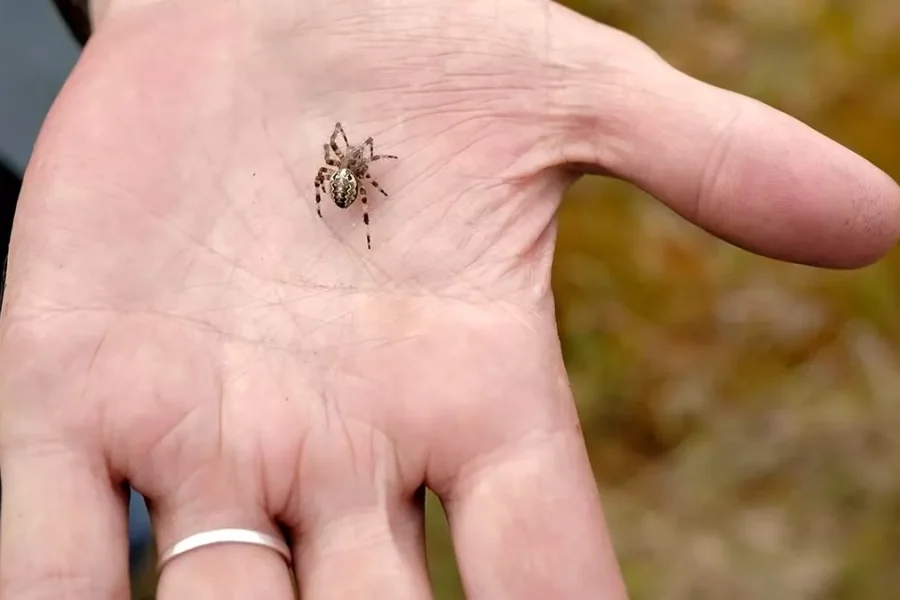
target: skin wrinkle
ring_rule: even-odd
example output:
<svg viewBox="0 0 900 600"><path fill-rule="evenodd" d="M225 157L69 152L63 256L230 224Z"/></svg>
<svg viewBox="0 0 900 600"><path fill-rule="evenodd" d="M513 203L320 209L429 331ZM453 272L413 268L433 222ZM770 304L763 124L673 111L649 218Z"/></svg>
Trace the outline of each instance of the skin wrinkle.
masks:
<svg viewBox="0 0 900 600"><path fill-rule="evenodd" d="M522 35L509 44L502 35L510 35L519 31L509 19L504 20L505 28L498 31L497 23L482 15L479 24L484 23L481 29L476 29L472 22L472 10L465 13L465 22L458 22L458 16L454 11L436 16L432 10L417 16L422 7L412 2L409 10L399 13L394 5L381 9L375 5L368 5L365 11L352 10L337 22L330 35L345 39L358 39L365 46L353 51L364 53L377 52L394 47L402 48L412 39L428 48L429 61L449 58L456 60L469 53L496 60L498 49L511 51L527 59L531 56L532 30L523 31ZM462 54L445 50L447 42L455 43ZM385 22L391 22L392 26L389 31L372 29ZM398 54L398 59L409 58L401 50ZM428 47L428 40L443 40L432 45ZM477 52L478 47L485 47L483 55ZM472 9L478 4L470 4ZM473 64L483 64L482 60Z"/></svg>
<svg viewBox="0 0 900 600"><path fill-rule="evenodd" d="M15 438L8 435L0 436L0 465L16 460L22 461L54 459L58 460L62 457L76 463L83 463L87 470L96 475L105 474L104 464L102 460L93 461L84 459L99 456L95 448L82 446L79 440L71 440L64 436L57 434L51 438L32 440L29 444L13 443ZM90 450L84 453L83 450Z"/></svg>
<svg viewBox="0 0 900 600"><path fill-rule="evenodd" d="M67 388L55 378L76 381L84 375L81 365L94 347L95 343L80 330L65 340L66 344L61 350L49 350L58 339L44 332L37 332L27 327L11 327L7 325L4 331L3 350L9 345L17 348L25 359L4 352L2 358L4 363L12 364L18 358L18 368L4 377L2 393L7 399L2 423L13 416L21 416L22 439L32 436L33 443L63 445L64 439L83 452L92 456L100 453L101 443L97 436L85 437L85 431L90 431L102 422L102 416L96 412L90 404L74 402L79 387L76 383ZM68 418L62 418L61 411L54 411L51 401L59 397L69 411ZM14 431L3 431L0 439L15 435Z"/></svg>
<svg viewBox="0 0 900 600"><path fill-rule="evenodd" d="M718 197L717 191L723 177L726 173L724 167L730 164L732 158L732 146L737 125L744 116L744 103L735 101L730 112L723 120L718 132L714 137L709 151L706 157L702 162L701 174L693 207L685 207L685 215L692 221L703 224L708 223L714 223L722 219L713 215L712 207L708 206L709 202Z"/></svg>
<svg viewBox="0 0 900 600"><path fill-rule="evenodd" d="M112 328L111 323L108 328L104 329L99 340L96 345L84 373L79 402L84 405L87 401L88 389L91 382L93 370L98 357L108 338ZM101 430L106 431L109 415L104 411L99 418L101 425Z"/></svg>
<svg viewBox="0 0 900 600"><path fill-rule="evenodd" d="M268 465L286 462L289 466L301 457L309 426L308 419L297 418L295 424L296 437L285 447L281 447L267 456L263 442L263 436L254 436L252 443L254 454L250 461L258 469L261 494L259 504L260 511L293 528L297 521L290 521L290 501L292 490L296 488L299 475L299 465L295 463L293 469L287 469L294 475L285 482L281 472L273 471ZM294 390L293 400L290 392L285 392L289 388L282 383L278 387L279 393L278 397L284 396L284 402L294 407L298 406L297 396L301 398L312 393L309 387L303 390ZM287 461L281 460L284 456L288 457ZM290 522L285 521L286 516Z"/></svg>
<svg viewBox="0 0 900 600"><path fill-rule="evenodd" d="M219 375L219 369L213 367L214 379L213 385L215 389L214 403L216 412L216 420L217 426L215 432L215 458L216 462L224 462L227 453L224 441L226 437L226 393L222 379Z"/></svg>
<svg viewBox="0 0 900 600"><path fill-rule="evenodd" d="M391 33L392 37L385 41L384 35L365 37L365 28L378 21L377 10L369 9L357 20L350 17L342 19L334 25L346 28L346 34L343 29L338 29L332 32L332 37L345 35L367 39L378 40L378 44L388 44L392 46L402 44L403 38L395 39L395 31L398 27L402 27L403 23L392 23ZM473 36L470 30L464 30L464 36L460 38L460 51L465 52L472 52L469 48L474 44L485 44L484 40L479 40ZM418 73L431 73L434 62L431 57L436 53L439 60L441 53L447 52L440 45L435 51L427 53L429 60ZM426 81L417 81L415 86L404 85L403 96L419 93L415 90L427 88ZM383 90L395 96L398 89L395 84L391 83L383 88L368 86L367 91ZM532 74L528 67L532 63L527 57L529 52L523 52L524 61L518 61L523 63L522 76L528 76ZM449 35L447 23L443 22L434 25L440 29L435 31L444 39ZM337 56L330 58L326 56L321 59L327 64L331 62L345 65L350 64L347 60ZM406 63L413 58L401 53L396 61L389 61L389 64ZM383 67L389 69L385 76L373 81L373 85L385 81L393 81L390 77L390 65ZM514 82L522 78L506 81L506 87L525 90L524 84L519 86ZM436 82L446 88L447 82L452 82L455 78L440 77ZM508 71L493 72L487 71L484 76L496 78L497 74L503 74ZM409 69L403 69L404 76L400 80L408 83ZM416 23L412 28L421 34L423 30L421 23ZM478 89L471 90L471 86L462 86L462 90L469 89L469 94L478 93ZM521 43L511 48L529 48ZM361 52L383 50L379 48L370 48ZM503 86L496 84L498 93L502 92ZM454 53L454 59L461 60L458 53ZM489 56L496 58L496 52L490 52ZM475 64L480 64L485 61L479 61Z"/></svg>
<svg viewBox="0 0 900 600"><path fill-rule="evenodd" d="M191 390L196 394L202 394L196 404L185 404L184 399L176 396L181 384L177 379L164 382L170 386L176 386L175 391L161 389L159 384L155 384L148 393L153 397L152 406L169 406L181 411L176 413L176 419L170 423L158 422L155 428L150 428L147 432L157 432L150 437L139 441L138 446L145 446L144 449L137 448L140 455L150 457L149 464L181 464L180 460L166 461L164 457L171 453L175 453L176 457L183 451L180 444L170 448L169 440L181 438L180 431L186 427L190 429L199 417L200 422L206 421L204 417L210 407L211 398L204 394L204 388L210 388L213 393L212 402L221 403L221 396L215 399L215 394L222 394L222 381L216 368L209 368L212 386ZM138 471L138 465L131 463L129 458L127 463L118 466L118 471L134 474ZM109 446L122 446L113 439ZM189 436L182 440L182 444L193 438ZM126 431L130 431L131 427L126 427ZM139 414L134 417L140 418Z"/></svg>
<svg viewBox="0 0 900 600"><path fill-rule="evenodd" d="M480 384L491 388L483 393L484 401L471 406L462 389L459 396L448 399L441 406L438 417L445 420L447 429L456 429L453 424L467 428L457 433L468 438L475 436L469 443L467 448L452 456L444 455L428 465L426 483L446 502L465 494L466 488L462 482L470 471L492 456L522 448L524 442L545 435L546 428L559 428L560 402L566 402L566 396L556 382L548 381L531 382L531 387L526 390L512 384L505 394L498 391L501 385L529 371L521 358L513 364L499 365L481 375ZM552 387L559 397L551 399L553 406L543 406L526 416L518 413L518 406L532 406L531 400L536 396L546 397L541 390ZM555 358L542 356L539 351L536 356L529 355L526 361L538 368L546 361L556 362ZM448 432L435 434L442 439L435 440L435 445L441 448L445 442L444 435L454 435ZM506 429L497 425L505 420L511 423Z"/></svg>
<svg viewBox="0 0 900 600"><path fill-rule="evenodd" d="M64 589L75 598L81 597L88 598L122 598L131 592L127 587L110 589L101 582L97 582L95 578L79 573L72 572L68 569L61 569L55 568L49 571L41 569L31 572L23 569L18 571L15 575L5 575L3 583L3 590L12 598L26 597L30 599L41 600L53 600L59 598L58 593L60 589Z"/></svg>
<svg viewBox="0 0 900 600"><path fill-rule="evenodd" d="M438 488L430 485L440 495L448 510L461 498L472 496L470 486L478 485L480 481L492 480L484 474L501 467L511 458L527 455L523 448L534 451L542 446L551 445L559 438L568 439L574 434L580 435L580 424L576 423L567 425L560 424L549 430L543 431L530 431L516 438L510 439L495 447L486 449L470 457L459 466L454 477L441 483Z"/></svg>
<svg viewBox="0 0 900 600"><path fill-rule="evenodd" d="M360 461L355 448L354 439L350 432L346 419L339 402L327 401L329 395L322 395L326 399L325 410L326 416L330 408L335 414L335 419L344 438L345 443L350 453L351 471L358 477L360 473L359 469L360 465Z"/></svg>
<svg viewBox="0 0 900 600"><path fill-rule="evenodd" d="M649 113L659 111L659 105L667 102L657 88L647 86L648 71L659 71L658 81L662 82L669 78L668 65L654 52L641 41L624 34L637 51L616 54L621 62L610 62L605 59L597 65L596 54L585 59L585 65L572 74L571 63L552 67L571 74L557 78L545 78L551 85L550 94L554 101L550 103L551 110L562 131L560 154L566 157L565 164L587 167L586 171L614 176L632 182L637 179L635 170L644 163L639 156L648 152L640 142L644 139L659 139L658 120L643 118ZM572 78L587 81L584 87L566 85Z"/></svg>
<svg viewBox="0 0 900 600"><path fill-rule="evenodd" d="M248 309L255 309L282 308L284 313L296 320L300 315L299 308L304 304L327 292L324 288L308 290L301 286L297 286L301 293L295 298L276 301L254 300L248 300L246 304L228 304L217 307L199 307L190 311L176 309L143 311L144 313L191 324L203 331L208 331L227 336L231 339L244 341L248 343L265 343L269 347L283 347L264 342L261 338L255 338L233 331L227 331L214 323L228 316L235 311L244 312ZM307 336L318 329L335 323L338 317L323 321L316 319L321 322L317 327L311 330L307 323L301 328ZM339 297L343 292L329 289L327 294ZM221 313L219 320L211 318L217 313ZM292 305L301 305L294 308L288 309ZM265 289L257 285L255 289ZM289 345L285 344L283 348L287 349Z"/></svg>
<svg viewBox="0 0 900 600"><path fill-rule="evenodd" d="M465 156L473 153L478 145L491 134L490 130L482 129L478 135L468 145L468 147L460 149L454 154L458 156ZM525 177L522 174L508 175L501 172L497 175L506 178L508 177L519 178ZM445 220L451 209L448 205L445 213L438 221ZM483 244L482 254L487 251L491 244L487 241ZM470 191L483 191L483 186L472 187ZM455 192L460 198L467 192L465 190ZM450 205L456 208L461 204L457 201ZM481 211L488 211L490 207L484 206ZM508 217L514 219L518 212ZM470 264L476 260L477 257L470 260ZM496 182L491 185L501 185ZM465 266L461 269L465 272ZM426 209L423 206L422 212Z"/></svg>
<svg viewBox="0 0 900 600"><path fill-rule="evenodd" d="M319 485L325 490L335 485L334 491L338 491L342 502L348 502L358 510L363 506L368 507L370 498L376 502L373 506L384 506L387 491L394 488L394 477L389 476L376 467L384 461L386 453L396 455L396 447L391 437L372 420L349 415L341 407L341 403L336 401L327 401L321 405L322 410L319 417L326 423L324 432L339 430L344 438L339 448L347 450L347 455L340 450L317 457L314 462L301 465L301 477L308 481L319 481ZM351 481L354 488L364 482L371 483L372 499L368 493L354 495L352 499L339 491ZM336 472L330 463L343 465L345 461L349 461L349 472L343 470L328 484L315 475L325 475ZM320 514L309 518L315 522L326 522L334 519ZM384 443L375 448L375 434ZM367 451L362 451L356 447L361 442L367 447ZM393 492L389 503L396 501ZM317 497L321 494L311 494L310 499Z"/></svg>
<svg viewBox="0 0 900 600"><path fill-rule="evenodd" d="M297 449L292 458L287 464L292 467L288 471L291 475L287 486L284 504L273 514L280 520L291 527L295 535L295 544L291 551L297 556L300 539L307 535L306 522L302 517L298 508L302 506L304 487L301 483L303 476L303 468L308 452L307 446L311 443L312 418L307 418L303 423L307 424L305 430L297 436ZM308 412L318 404L311 401L308 406Z"/></svg>
<svg viewBox="0 0 900 600"><path fill-rule="evenodd" d="M186 241L191 242L196 249L211 254L239 270L258 279L265 281L265 278L261 274L253 272L242 265L234 258L219 251L198 239L187 231L173 223L161 217L146 209L146 205L139 202L136 198L132 198L134 208L139 208L142 214L154 220L159 227L164 231L169 233L173 233L182 238ZM165 290L161 290L157 288L156 291L157 294L165 293ZM176 260L174 254L169 260ZM185 279L188 276L186 272Z"/></svg>
<svg viewBox="0 0 900 600"><path fill-rule="evenodd" d="M180 430L199 413L205 408L205 404L197 404L182 412L171 425L160 427L159 433L152 439L144 440L147 445L146 455L149 459L148 464L164 464L177 465L182 463L178 459L182 453L182 445L186 442L178 439ZM131 474L131 478L137 473L141 471L137 465L132 465L130 460L116 470ZM153 474L152 479L160 478L163 483L172 477L158 477L163 474L152 468ZM145 492L154 497L158 494L149 494L150 490L140 484L139 491ZM172 454L176 460L167 461L163 458ZM171 488L171 484L161 483L160 488ZM178 440L172 448L173 440ZM131 479L137 484L139 480Z"/></svg>
<svg viewBox="0 0 900 600"><path fill-rule="evenodd" d="M455 158L448 160L436 158L427 161L419 160L414 164L422 163L418 170L410 173L408 181L404 188L412 187L415 182L426 181L436 178L442 170L446 170L455 163ZM482 124L483 115L472 115L449 126L442 126L440 130L431 133L428 137L437 136L451 136L456 130L469 126L473 129ZM423 145L415 148L409 156L410 160L416 160L428 147L424 144L428 141L423 133ZM419 217L428 211L430 205L423 204L410 216L414 218ZM461 155L462 148L453 147L452 156L457 157Z"/></svg>

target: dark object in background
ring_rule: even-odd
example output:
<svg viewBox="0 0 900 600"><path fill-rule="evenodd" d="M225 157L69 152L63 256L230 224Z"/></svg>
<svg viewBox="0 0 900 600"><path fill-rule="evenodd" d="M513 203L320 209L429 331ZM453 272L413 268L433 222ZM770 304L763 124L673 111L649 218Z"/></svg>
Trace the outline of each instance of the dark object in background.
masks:
<svg viewBox="0 0 900 600"><path fill-rule="evenodd" d="M88 0L54 0L54 4L68 27L77 41L81 46L85 45L91 33L91 28L87 4Z"/></svg>
<svg viewBox="0 0 900 600"><path fill-rule="evenodd" d="M0 157L0 249L0 262L3 266L2 275L5 279L5 267L13 219L17 201L22 185L21 177L7 164ZM2 287L0 287L0 299L2 299Z"/></svg>
<svg viewBox="0 0 900 600"><path fill-rule="evenodd" d="M0 241L3 247L3 256L5 256L7 247L9 242L9 234L11 227L16 204L22 183L20 175L0 157L0 231L4 237Z"/></svg>
<svg viewBox="0 0 900 600"><path fill-rule="evenodd" d="M2 301L6 267L6 262L13 218L17 201L22 183L21 178L0 157L0 248L2 248L2 259L0 263L2 267L2 273L0 281L0 303ZM0 480L0 498L2 498L2 480Z"/></svg>

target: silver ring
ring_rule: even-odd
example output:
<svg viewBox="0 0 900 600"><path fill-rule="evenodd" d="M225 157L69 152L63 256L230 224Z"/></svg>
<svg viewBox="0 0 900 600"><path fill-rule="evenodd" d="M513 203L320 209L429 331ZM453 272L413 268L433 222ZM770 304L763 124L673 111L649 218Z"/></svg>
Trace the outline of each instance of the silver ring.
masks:
<svg viewBox="0 0 900 600"><path fill-rule="evenodd" d="M284 540L255 530L228 528L207 531L195 534L185 538L171 546L160 555L157 568L158 572L170 561L178 556L199 548L212 545L231 543L238 543L255 545L265 547L276 551L283 557L289 566L292 564L292 554Z"/></svg>

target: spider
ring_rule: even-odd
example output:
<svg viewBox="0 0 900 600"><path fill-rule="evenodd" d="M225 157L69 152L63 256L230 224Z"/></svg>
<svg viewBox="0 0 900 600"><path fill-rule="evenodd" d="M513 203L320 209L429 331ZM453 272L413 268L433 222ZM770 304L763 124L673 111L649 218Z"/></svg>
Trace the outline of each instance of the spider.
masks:
<svg viewBox="0 0 900 600"><path fill-rule="evenodd" d="M337 122L331 135L330 142L324 145L324 159L327 165L320 168L315 179L316 199L316 206L318 217L323 218L321 210L321 189L325 184L326 175L330 186L329 194L339 208L346 209L359 197L363 206L363 220L366 227L367 248L371 251L371 240L369 230L369 220L366 188L361 184L361 180L366 179L387 198L388 195L368 172L370 163L384 158L397 159L398 157L391 155L374 155L373 137L368 138L360 145L350 145L341 123ZM342 152L336 142L339 133L342 137L347 150Z"/></svg>

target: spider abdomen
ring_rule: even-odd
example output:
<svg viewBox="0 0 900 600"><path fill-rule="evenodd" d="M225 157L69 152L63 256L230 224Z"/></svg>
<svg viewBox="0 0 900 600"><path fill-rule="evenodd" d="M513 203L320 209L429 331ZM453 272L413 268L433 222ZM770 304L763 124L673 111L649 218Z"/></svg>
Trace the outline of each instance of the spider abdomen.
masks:
<svg viewBox="0 0 900 600"><path fill-rule="evenodd" d="M357 179L353 172L347 168L340 168L332 174L330 179L331 189L331 195L334 202L339 208L347 208L356 200L359 190L359 184Z"/></svg>

